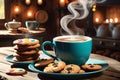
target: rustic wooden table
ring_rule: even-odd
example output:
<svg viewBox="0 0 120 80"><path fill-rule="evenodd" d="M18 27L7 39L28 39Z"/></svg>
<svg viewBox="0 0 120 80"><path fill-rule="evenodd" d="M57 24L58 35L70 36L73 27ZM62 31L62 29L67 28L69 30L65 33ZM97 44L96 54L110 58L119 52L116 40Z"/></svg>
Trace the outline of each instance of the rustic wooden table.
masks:
<svg viewBox="0 0 120 80"><path fill-rule="evenodd" d="M27 73L28 74L16 76L8 75L4 72L12 67L10 66L14 63L7 62L4 58L5 58L5 56L15 53L13 51L13 47L0 47L0 75L4 76L8 78L8 80L42 80L38 78L38 73L32 72L28 70ZM108 69L102 72L102 74L96 77L97 76L92 77L89 79L83 79L86 80L120 80L120 62L110 58L103 56L95 54L91 54L91 56L89 57L94 58L106 61L109 65Z"/></svg>

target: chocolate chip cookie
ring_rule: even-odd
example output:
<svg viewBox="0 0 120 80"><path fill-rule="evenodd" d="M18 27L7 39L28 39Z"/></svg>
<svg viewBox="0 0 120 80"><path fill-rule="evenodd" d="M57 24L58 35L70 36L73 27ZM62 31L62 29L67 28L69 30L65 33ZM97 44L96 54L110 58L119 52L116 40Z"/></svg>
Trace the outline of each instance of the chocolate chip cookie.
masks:
<svg viewBox="0 0 120 80"><path fill-rule="evenodd" d="M48 66L44 68L44 72L59 72L64 69L64 68L66 65L66 63L61 61L56 61L58 62L55 62L48 64Z"/></svg>
<svg viewBox="0 0 120 80"><path fill-rule="evenodd" d="M64 70L61 71L62 74L75 74L80 72L80 67L77 65L73 64L69 64L65 66Z"/></svg>
<svg viewBox="0 0 120 80"><path fill-rule="evenodd" d="M93 71L102 69L102 66L98 64L86 64L81 66L83 70L84 69L86 71Z"/></svg>

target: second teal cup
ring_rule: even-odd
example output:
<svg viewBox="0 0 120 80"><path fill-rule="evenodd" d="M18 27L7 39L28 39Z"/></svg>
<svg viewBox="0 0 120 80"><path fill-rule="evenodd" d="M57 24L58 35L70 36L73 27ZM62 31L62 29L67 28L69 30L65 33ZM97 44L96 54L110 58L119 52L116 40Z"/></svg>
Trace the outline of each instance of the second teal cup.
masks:
<svg viewBox="0 0 120 80"><path fill-rule="evenodd" d="M73 64L82 65L86 63L89 58L90 54L91 54L92 46L92 38L87 36L73 35L75 36L60 36L53 38L53 41L47 41L43 42L41 48L42 46L42 51L47 55L57 60L61 60L67 63L68 64ZM45 48L46 45L51 45L53 49L54 53L55 51L55 56L52 55L48 52L47 51Z"/></svg>
<svg viewBox="0 0 120 80"><path fill-rule="evenodd" d="M39 28L40 24L39 22L35 21L26 21L25 24L27 29L30 30L37 30Z"/></svg>

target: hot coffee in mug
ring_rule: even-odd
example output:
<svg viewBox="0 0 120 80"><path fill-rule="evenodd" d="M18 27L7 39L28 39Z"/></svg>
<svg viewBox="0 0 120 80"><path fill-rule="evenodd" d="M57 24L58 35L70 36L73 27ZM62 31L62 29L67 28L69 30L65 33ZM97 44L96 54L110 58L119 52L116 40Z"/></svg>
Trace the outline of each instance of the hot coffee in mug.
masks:
<svg viewBox="0 0 120 80"><path fill-rule="evenodd" d="M72 36L70 35L66 36L60 36L53 38L53 41L47 41L43 42L42 47L42 51L47 55L55 59L59 59L67 63L68 64L73 64L82 65L86 63L89 58L90 54L91 54L92 46L92 38L87 36L73 35ZM45 46L47 45L52 45L54 52L55 52L55 56L52 55L45 50Z"/></svg>
<svg viewBox="0 0 120 80"><path fill-rule="evenodd" d="M75 36L73 37L69 36L67 37L62 37L57 39L57 41L66 42L76 42L83 41L87 41L89 39L83 36Z"/></svg>

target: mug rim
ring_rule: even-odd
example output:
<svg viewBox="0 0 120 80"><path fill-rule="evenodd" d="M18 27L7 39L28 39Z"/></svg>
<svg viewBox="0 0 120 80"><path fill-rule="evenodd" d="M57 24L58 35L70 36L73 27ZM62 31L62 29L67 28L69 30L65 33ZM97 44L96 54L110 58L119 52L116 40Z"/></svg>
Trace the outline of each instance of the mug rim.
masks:
<svg viewBox="0 0 120 80"><path fill-rule="evenodd" d="M24 21L27 22L38 22L35 20L27 20L29 21Z"/></svg>
<svg viewBox="0 0 120 80"><path fill-rule="evenodd" d="M80 35L64 35L62 36L57 36L53 38L53 41L61 42L70 43L74 43L79 42L77 43L82 42L87 42L92 40L92 38L88 36ZM76 36L81 37L79 36L83 37L88 38L88 40L82 41L70 41L72 42L68 41L59 41L56 39L61 38L68 37L72 37L72 36L76 37L74 36L78 37Z"/></svg>

